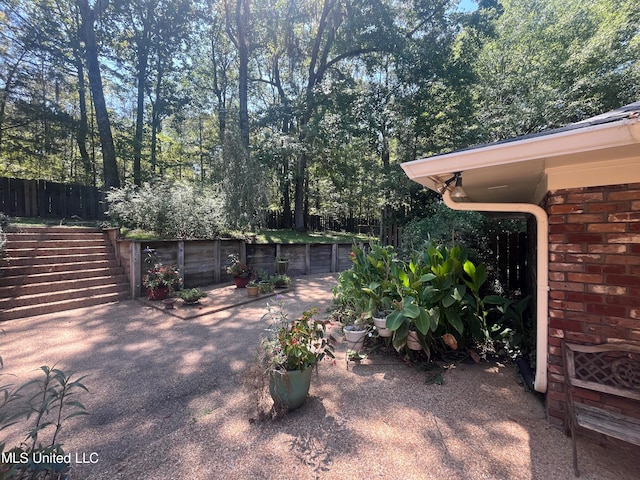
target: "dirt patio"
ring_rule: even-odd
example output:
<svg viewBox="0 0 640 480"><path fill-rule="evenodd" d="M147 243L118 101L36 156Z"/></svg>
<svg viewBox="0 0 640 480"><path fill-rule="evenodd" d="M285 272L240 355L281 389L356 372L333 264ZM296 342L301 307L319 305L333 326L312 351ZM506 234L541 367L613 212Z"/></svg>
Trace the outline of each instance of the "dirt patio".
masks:
<svg viewBox="0 0 640 480"><path fill-rule="evenodd" d="M5 366L3 373L14 374L13 384L32 378L40 365L57 363L60 368L87 376L85 383L91 392L81 398L91 415L71 419L60 434L66 451L97 460L95 464L74 464L73 479L362 479L572 479L571 440L546 421L542 401L519 385L513 365L500 363L460 364L444 373L445 385L425 384L425 374L392 357L373 356L360 364L346 364L343 344L336 351L337 363L323 362L313 380L307 404L280 420L251 423L248 395L242 384L264 326L260 321L269 298L189 318L181 318L135 300L3 323L0 350ZM640 478L640 456L637 449L611 449L580 437L578 446L582 479L621 480ZM328 308L336 276L325 274L297 278L293 288L283 294L294 316L312 306ZM10 446L20 441L22 433L13 427L1 436Z"/></svg>

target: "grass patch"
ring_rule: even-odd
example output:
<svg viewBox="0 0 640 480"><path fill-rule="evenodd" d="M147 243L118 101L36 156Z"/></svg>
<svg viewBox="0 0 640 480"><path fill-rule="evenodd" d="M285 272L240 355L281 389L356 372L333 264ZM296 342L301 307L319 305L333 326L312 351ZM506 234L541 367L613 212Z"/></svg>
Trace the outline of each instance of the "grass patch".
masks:
<svg viewBox="0 0 640 480"><path fill-rule="evenodd" d="M241 239L254 243L263 244L270 243L293 244L320 243L319 244L372 242L378 238L363 234L330 231L322 232L299 232L292 230L263 229L256 232L231 232L220 237L224 238ZM91 226L98 227L101 223L97 221L82 221L74 219L46 218L10 217L10 224L16 226ZM128 230L123 228L120 233L127 239L141 241L175 240L161 237L155 232L136 229Z"/></svg>
<svg viewBox="0 0 640 480"><path fill-rule="evenodd" d="M242 239L252 243L263 244L271 243L292 244L321 243L321 244L365 242L375 241L377 239L368 235L340 232L299 232L292 230L260 230L256 233L246 232L232 232L220 238ZM159 236L154 232L149 232L138 230L122 231L125 238L133 240L144 241L149 241L168 240Z"/></svg>
<svg viewBox="0 0 640 480"><path fill-rule="evenodd" d="M368 235L342 232L299 232L292 230L265 230L258 231L255 235L250 235L250 238L256 243L280 243L284 244L295 243L342 243L369 242L377 239Z"/></svg>

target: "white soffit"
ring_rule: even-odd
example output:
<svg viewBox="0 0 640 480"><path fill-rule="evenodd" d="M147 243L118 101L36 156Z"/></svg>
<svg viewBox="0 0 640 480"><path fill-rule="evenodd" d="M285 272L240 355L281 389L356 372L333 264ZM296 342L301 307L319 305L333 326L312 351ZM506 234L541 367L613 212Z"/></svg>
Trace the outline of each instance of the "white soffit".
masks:
<svg viewBox="0 0 640 480"><path fill-rule="evenodd" d="M640 182L640 120L633 118L500 143L496 143L405 163L401 165L409 178L435 191L437 183L448 179L457 171L463 172L463 186L470 201L498 203L524 202L537 204L549 190L578 187Z"/></svg>

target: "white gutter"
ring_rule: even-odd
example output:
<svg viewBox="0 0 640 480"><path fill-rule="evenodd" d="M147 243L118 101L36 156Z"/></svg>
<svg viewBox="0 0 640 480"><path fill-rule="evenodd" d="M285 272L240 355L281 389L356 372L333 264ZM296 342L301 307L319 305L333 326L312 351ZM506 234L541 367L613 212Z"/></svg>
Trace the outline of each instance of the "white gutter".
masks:
<svg viewBox="0 0 640 480"><path fill-rule="evenodd" d="M409 178L420 183L427 177L452 172L452 165L456 165L453 171L467 171L479 168L493 167L541 159L549 160L560 157L580 154L617 147L637 145L640 140L640 121L637 116L619 121L585 127L503 143L494 143L417 160L406 162L401 165Z"/></svg>
<svg viewBox="0 0 640 480"><path fill-rule="evenodd" d="M537 317L536 326L537 335L536 358L536 368L534 388L538 392L545 393L547 389L548 331L548 228L548 217L546 211L538 205L523 203L491 203L457 202L452 199L448 188L443 194L443 200L448 207L455 210L490 212L527 213L534 216L537 223L537 267L536 271L537 295L536 313Z"/></svg>

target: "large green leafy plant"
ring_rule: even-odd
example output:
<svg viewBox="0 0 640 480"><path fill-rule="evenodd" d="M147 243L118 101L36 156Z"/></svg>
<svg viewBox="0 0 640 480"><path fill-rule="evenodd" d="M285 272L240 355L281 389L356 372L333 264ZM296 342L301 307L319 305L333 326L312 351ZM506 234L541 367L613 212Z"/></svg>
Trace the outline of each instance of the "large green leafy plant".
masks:
<svg viewBox="0 0 640 480"><path fill-rule="evenodd" d="M354 244L350 257L353 264L352 268L341 273L336 286L333 291L337 306L336 316L345 324L364 323L370 323L372 316L381 311L389 310L397 294L392 279L392 273L399 261L396 256L393 247L374 244L367 250Z"/></svg>
<svg viewBox="0 0 640 480"><path fill-rule="evenodd" d="M480 289L486 281L486 268L481 264L476 266L468 258L466 251L458 246L450 249L431 245L422 254L415 254L402 270L396 271L393 277L400 300L396 304L396 308L387 319L387 328L394 332L393 342L396 349L401 349L405 344L409 331L416 330L419 340L428 355L435 349L442 347L441 340L450 346L465 347L473 342L484 342L488 340L485 313L480 295Z"/></svg>

